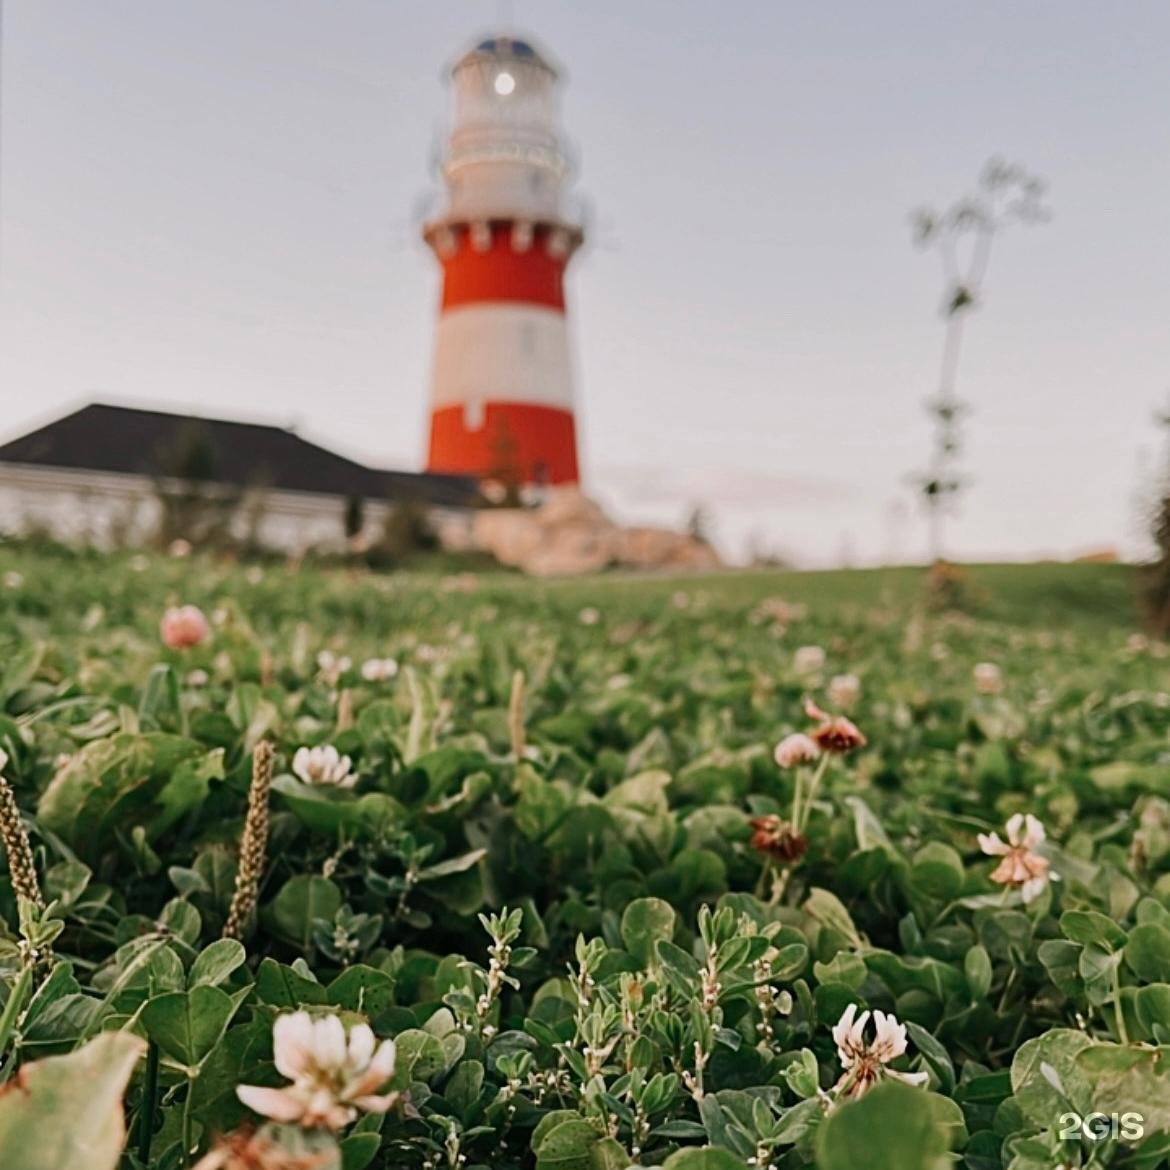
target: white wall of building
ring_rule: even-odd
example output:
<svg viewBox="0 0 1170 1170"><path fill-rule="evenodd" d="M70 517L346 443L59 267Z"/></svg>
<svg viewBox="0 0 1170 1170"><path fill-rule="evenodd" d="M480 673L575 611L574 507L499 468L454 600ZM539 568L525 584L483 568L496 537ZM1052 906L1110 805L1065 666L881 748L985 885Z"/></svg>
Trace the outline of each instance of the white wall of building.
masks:
<svg viewBox="0 0 1170 1170"><path fill-rule="evenodd" d="M0 463L0 536L19 536L41 531L65 543L90 545L105 550L146 545L156 538L162 511L154 481L148 477ZM346 546L344 527L345 499L336 495L266 490L246 492L236 507L229 526L233 537L244 542L251 532L259 546L275 552L342 551ZM470 515L458 509L435 509L436 531L456 539L470 524ZM364 501L365 536L375 539L393 507L384 501Z"/></svg>

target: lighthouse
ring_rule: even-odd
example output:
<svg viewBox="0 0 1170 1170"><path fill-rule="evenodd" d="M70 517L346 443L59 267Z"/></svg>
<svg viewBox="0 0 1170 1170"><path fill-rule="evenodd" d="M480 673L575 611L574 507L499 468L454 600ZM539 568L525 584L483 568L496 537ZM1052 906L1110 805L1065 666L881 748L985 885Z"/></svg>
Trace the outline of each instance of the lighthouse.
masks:
<svg viewBox="0 0 1170 1170"><path fill-rule="evenodd" d="M579 476L564 279L567 266L583 239L583 227L565 209L571 166L559 127L557 70L529 41L501 35L483 39L455 63L451 75L454 100L452 123L441 153L442 207L423 227L423 236L442 267L442 290L432 375L427 470L493 479L514 486L576 484Z"/></svg>

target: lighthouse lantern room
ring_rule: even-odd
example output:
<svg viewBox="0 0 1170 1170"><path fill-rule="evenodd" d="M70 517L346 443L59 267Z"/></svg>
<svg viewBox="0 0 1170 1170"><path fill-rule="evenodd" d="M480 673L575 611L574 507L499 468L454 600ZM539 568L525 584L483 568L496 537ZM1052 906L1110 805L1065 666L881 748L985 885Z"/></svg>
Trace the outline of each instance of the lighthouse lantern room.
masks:
<svg viewBox="0 0 1170 1170"><path fill-rule="evenodd" d="M424 225L423 234L443 268L443 283L432 380L428 471L472 475L518 485L577 483L579 477L564 291L564 269L583 238L582 227L565 212L565 190L572 170L559 132L556 69L528 41L500 35L482 40L453 67L454 114L440 163L445 195L443 211Z"/></svg>

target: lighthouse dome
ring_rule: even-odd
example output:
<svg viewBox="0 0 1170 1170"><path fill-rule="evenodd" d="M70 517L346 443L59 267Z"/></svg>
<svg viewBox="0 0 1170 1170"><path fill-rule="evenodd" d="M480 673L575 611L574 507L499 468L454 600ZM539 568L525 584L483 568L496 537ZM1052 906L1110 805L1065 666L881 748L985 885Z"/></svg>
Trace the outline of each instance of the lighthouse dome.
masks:
<svg viewBox="0 0 1170 1170"><path fill-rule="evenodd" d="M476 47L476 51L497 55L510 55L524 57L533 57L538 55L532 45L526 41L507 37L499 37L482 40Z"/></svg>
<svg viewBox="0 0 1170 1170"><path fill-rule="evenodd" d="M557 72L545 54L538 50L529 40L505 35L491 35L483 38L455 64L454 70L458 71L465 65L486 63L500 65L511 63L534 65L555 76Z"/></svg>

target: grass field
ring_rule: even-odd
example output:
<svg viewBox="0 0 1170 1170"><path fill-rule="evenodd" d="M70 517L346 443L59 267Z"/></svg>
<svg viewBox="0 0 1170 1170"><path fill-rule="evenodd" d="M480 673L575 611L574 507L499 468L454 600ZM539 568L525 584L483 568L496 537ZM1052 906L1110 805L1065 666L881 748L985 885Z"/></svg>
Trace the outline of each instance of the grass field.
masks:
<svg viewBox="0 0 1170 1170"><path fill-rule="evenodd" d="M0 1078L20 1074L28 1094L0 1093L0 1167L60 1170L64 1134L87 1150L87 1170L257 1167L596 1170L665 1164L670 1170L921 1170L1163 1165L1170 1144L1170 658L1136 633L1133 569L1098 565L971 566L963 571L963 612L927 607L921 569L746 573L672 579L620 576L538 583L512 575L373 574L142 556L105 558L0 549L0 801L8 874L0 878Z"/></svg>
<svg viewBox="0 0 1170 1170"><path fill-rule="evenodd" d="M476 573L477 594L521 599L524 605L588 605L612 597L618 605L648 612L682 588L700 592L716 606L748 606L772 595L825 607L856 617L856 610L883 605L908 613L922 600L923 571L919 566L825 571L757 570L708 575L665 576L621 573L540 583L506 571ZM1041 563L964 566L974 592L970 611L980 619L1037 627L1066 623L1090 627L1137 628L1136 569L1126 565ZM48 611L50 595L72 605L109 602L104 584L119 565L141 596L144 614L150 604L161 604L170 590L205 590L209 584L269 598L273 584L289 580L279 567L264 570L267 589L261 594L241 568L199 564L194 571L188 561L152 558L150 572L135 574L127 568L129 558L28 555L0 548L0 574L17 571L30 587L8 593L24 612ZM416 571L382 576L334 569L296 575L303 581L344 582L348 591L425 595L456 575ZM51 593L39 593L36 583L49 580ZM287 591L290 598L302 596L296 587ZM137 616L127 609L124 620Z"/></svg>

